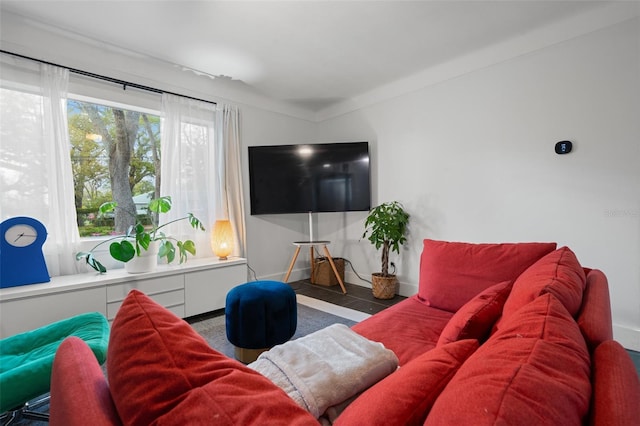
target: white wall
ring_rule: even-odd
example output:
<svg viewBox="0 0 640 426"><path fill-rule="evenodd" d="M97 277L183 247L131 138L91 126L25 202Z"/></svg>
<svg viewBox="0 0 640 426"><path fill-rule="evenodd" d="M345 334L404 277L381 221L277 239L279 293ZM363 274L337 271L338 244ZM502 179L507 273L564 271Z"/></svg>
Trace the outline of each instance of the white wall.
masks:
<svg viewBox="0 0 640 426"><path fill-rule="evenodd" d="M250 215L248 163L248 146L307 143L312 140L317 124L293 119L280 114L267 112L245 107L242 111L242 130L241 137L242 143L244 194L245 203L249 266L254 269L258 278L266 279L283 280L296 247L291 242L308 239L308 219L306 214L265 215L255 216ZM308 262L309 256L305 252L296 263L294 271L290 277L290 281L309 277Z"/></svg>
<svg viewBox="0 0 640 426"><path fill-rule="evenodd" d="M371 141L373 159L374 203L400 199L412 216L409 241L397 262L404 293L414 293L418 282L419 260L423 238L477 242L554 241L572 248L583 265L603 270L609 278L616 336L626 347L640 349L640 22L635 19L413 92L321 123L318 140L350 139ZM351 260L362 275L379 270L378 255L366 240L360 240L363 217L335 215L319 222L323 236L339 242L333 251ZM575 148L569 155L555 155L554 144L561 140L572 140Z"/></svg>

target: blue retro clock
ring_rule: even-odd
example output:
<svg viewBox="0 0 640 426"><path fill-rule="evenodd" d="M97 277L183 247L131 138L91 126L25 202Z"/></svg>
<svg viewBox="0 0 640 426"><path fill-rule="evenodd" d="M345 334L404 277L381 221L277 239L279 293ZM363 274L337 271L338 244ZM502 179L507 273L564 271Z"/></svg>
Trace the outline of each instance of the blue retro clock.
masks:
<svg viewBox="0 0 640 426"><path fill-rule="evenodd" d="M0 288L17 286L29 284L49 282L50 280L43 253L42 247L47 237L46 229L42 223L35 219L28 217L13 217L0 223Z"/></svg>

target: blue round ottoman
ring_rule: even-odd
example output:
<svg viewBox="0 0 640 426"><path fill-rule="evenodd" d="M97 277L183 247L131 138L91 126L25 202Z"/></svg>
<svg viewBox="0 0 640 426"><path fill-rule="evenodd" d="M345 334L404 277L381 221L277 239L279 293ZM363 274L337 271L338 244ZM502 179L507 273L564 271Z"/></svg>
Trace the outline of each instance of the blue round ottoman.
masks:
<svg viewBox="0 0 640 426"><path fill-rule="evenodd" d="M227 339L235 346L235 358L244 363L253 362L263 352L276 345L286 342L294 335L297 325L297 307L295 291L288 285L277 281L256 281L240 285L230 290L226 298L225 310Z"/></svg>

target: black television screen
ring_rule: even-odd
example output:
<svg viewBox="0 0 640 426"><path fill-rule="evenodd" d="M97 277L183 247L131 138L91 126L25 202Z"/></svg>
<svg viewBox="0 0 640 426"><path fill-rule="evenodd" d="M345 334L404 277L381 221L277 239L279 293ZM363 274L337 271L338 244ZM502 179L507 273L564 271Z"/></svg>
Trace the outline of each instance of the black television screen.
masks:
<svg viewBox="0 0 640 426"><path fill-rule="evenodd" d="M249 166L251 215L293 213L324 212L368 211L370 207L370 175L368 142L350 142L346 143L333 143L263 146L249 146Z"/></svg>

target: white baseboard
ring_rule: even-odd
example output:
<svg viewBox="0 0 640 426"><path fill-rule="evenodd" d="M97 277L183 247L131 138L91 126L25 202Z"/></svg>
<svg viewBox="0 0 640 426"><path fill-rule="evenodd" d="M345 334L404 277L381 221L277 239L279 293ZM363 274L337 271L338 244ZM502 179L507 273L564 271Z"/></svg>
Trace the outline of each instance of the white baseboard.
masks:
<svg viewBox="0 0 640 426"><path fill-rule="evenodd" d="M298 303L302 304L309 307L348 319L357 322L359 322L371 316L372 315L340 306L327 302L299 294L296 295Z"/></svg>
<svg viewBox="0 0 640 426"><path fill-rule="evenodd" d="M408 284L400 282L399 289L398 293L401 295L406 297L410 297L417 294L418 292L418 286L416 285Z"/></svg>
<svg viewBox="0 0 640 426"><path fill-rule="evenodd" d="M310 268L305 268L301 269L293 269L288 280L289 283L305 279L309 279L310 273ZM278 273L266 275L262 275L257 277L258 280L268 280L279 281L283 282L286 275L286 271L281 273Z"/></svg>
<svg viewBox="0 0 640 426"><path fill-rule="evenodd" d="M613 329L614 339L620 343L624 348L640 352L640 330L624 326L613 324Z"/></svg>

